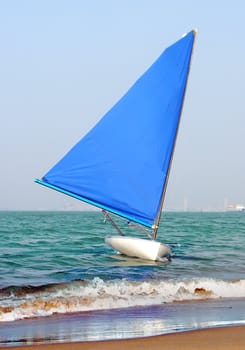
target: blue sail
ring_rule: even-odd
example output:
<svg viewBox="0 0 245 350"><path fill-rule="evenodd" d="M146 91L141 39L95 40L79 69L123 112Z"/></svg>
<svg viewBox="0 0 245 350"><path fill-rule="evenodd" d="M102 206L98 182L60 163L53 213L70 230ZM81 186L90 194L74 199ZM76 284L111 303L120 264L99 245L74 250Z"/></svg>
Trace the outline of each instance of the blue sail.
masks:
<svg viewBox="0 0 245 350"><path fill-rule="evenodd" d="M150 227L153 225L160 209L162 196L166 183L180 118L189 70L195 32L192 31L166 49L147 71L143 74L129 90L79 142L40 180L35 180L42 184L89 203Z"/></svg>

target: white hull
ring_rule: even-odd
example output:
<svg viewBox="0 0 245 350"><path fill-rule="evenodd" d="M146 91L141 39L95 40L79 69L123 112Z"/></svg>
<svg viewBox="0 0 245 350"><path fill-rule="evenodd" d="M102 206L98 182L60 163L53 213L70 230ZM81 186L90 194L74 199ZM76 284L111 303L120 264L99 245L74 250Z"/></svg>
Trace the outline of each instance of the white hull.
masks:
<svg viewBox="0 0 245 350"><path fill-rule="evenodd" d="M122 254L126 255L130 257L135 257L143 259L155 261L160 260L165 257L169 257L171 251L168 246L156 241L124 236L110 236L105 238L105 242L114 249Z"/></svg>

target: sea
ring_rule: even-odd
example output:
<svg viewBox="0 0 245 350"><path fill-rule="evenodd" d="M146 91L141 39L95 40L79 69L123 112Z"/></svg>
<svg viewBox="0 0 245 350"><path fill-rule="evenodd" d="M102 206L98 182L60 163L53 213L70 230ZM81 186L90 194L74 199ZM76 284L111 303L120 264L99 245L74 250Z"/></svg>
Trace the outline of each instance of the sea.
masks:
<svg viewBox="0 0 245 350"><path fill-rule="evenodd" d="M104 239L107 235L117 234L99 211L28 212L14 211L0 211L0 348L24 344L54 343L69 341L85 341L130 338L212 327L240 325L245 324L245 212L163 212L157 240L171 246L171 260L155 262L142 260L121 255L105 244ZM123 225L126 234L143 238L150 234L117 219L119 225Z"/></svg>

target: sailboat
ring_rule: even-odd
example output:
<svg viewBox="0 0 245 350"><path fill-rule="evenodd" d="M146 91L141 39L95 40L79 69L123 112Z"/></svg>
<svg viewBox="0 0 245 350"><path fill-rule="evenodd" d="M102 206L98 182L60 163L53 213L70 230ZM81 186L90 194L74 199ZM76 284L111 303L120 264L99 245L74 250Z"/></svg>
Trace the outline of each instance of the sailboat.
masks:
<svg viewBox="0 0 245 350"><path fill-rule="evenodd" d="M186 89L196 31L192 30L166 49L141 77L134 84L126 93L81 140L56 164L40 179L35 179L37 183L100 208L118 232L118 236L110 236L105 238L105 242L118 252L127 256L156 261L170 256L171 250L169 246L156 240L176 141ZM128 221L142 225L151 231L150 239L125 236L111 215L111 213L124 218Z"/></svg>

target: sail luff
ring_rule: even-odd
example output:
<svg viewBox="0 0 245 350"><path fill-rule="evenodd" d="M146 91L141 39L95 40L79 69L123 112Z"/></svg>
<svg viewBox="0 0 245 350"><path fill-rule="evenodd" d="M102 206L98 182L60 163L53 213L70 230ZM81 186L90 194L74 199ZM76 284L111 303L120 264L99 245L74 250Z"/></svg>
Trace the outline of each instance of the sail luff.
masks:
<svg viewBox="0 0 245 350"><path fill-rule="evenodd" d="M193 41L191 55L188 68L186 84L185 87L183 97L178 124L173 148L169 165L165 182L163 187L158 214L154 223L152 227L153 228L153 232L152 239L156 240L157 235L162 213L164 201L165 199L168 182L171 168L173 160L174 153L176 145L177 137L178 135L181 118L184 104L189 78L189 76L191 65L194 47L197 30L195 29L192 31L194 35L194 39Z"/></svg>

